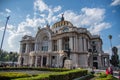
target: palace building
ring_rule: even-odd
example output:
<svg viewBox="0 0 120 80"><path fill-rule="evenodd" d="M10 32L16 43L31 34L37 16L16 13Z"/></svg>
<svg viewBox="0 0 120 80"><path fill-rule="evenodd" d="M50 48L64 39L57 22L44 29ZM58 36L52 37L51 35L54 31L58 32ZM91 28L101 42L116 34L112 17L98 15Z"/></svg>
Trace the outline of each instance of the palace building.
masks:
<svg viewBox="0 0 120 80"><path fill-rule="evenodd" d="M41 67L64 67L64 63L68 56L67 57L67 52L69 49L70 55L69 53L70 58L72 61L72 67L76 68L80 67L84 68L93 67L99 68L108 67L109 65L109 56L108 54L103 52L102 47L103 42L99 35L92 35L86 28L78 27L74 26L71 22L64 20L63 14L62 17L60 21L55 23L50 27L49 25L45 25L47 26L43 28L38 28L37 34L34 37L26 35L22 37L22 39L20 42L20 50L19 55L18 62L20 66Z"/></svg>

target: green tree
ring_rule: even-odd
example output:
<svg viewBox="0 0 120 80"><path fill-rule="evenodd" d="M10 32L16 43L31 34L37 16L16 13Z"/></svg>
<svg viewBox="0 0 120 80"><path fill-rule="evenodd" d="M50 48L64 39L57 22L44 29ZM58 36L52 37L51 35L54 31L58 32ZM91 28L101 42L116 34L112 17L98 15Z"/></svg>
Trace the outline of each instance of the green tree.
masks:
<svg viewBox="0 0 120 80"><path fill-rule="evenodd" d="M18 53L16 52L9 52L2 50L0 50L0 61L14 61L12 60L17 61L18 57ZM12 54L11 55L11 53L12 53Z"/></svg>
<svg viewBox="0 0 120 80"><path fill-rule="evenodd" d="M117 53L118 51L117 47L113 47L112 50L113 54L114 53L111 57L110 63L114 66L117 67L119 63L119 57Z"/></svg>

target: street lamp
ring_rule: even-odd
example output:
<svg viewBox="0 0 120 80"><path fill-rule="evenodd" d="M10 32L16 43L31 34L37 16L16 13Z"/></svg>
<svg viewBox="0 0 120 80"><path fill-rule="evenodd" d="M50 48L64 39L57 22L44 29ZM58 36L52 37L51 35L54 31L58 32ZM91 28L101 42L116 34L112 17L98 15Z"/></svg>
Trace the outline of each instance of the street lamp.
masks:
<svg viewBox="0 0 120 80"><path fill-rule="evenodd" d="M2 53L2 49L4 38L7 26L8 21L10 17L11 16L8 16L6 22L3 34L1 43L0 50L1 51L0 56L1 58Z"/></svg>
<svg viewBox="0 0 120 80"><path fill-rule="evenodd" d="M111 52L112 50L112 35L109 35L108 37L110 40ZM113 53L112 54L113 56Z"/></svg>
<svg viewBox="0 0 120 80"><path fill-rule="evenodd" d="M112 40L111 42L112 38L112 35L107 36L109 37L110 41L111 48L112 50Z"/></svg>

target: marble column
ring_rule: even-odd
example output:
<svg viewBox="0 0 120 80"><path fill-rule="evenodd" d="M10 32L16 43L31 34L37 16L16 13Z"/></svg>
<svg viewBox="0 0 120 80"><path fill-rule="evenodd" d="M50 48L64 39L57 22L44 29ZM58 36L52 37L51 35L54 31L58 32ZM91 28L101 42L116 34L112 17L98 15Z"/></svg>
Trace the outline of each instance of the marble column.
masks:
<svg viewBox="0 0 120 80"><path fill-rule="evenodd" d="M49 55L47 55L47 61L46 66L49 66Z"/></svg>
<svg viewBox="0 0 120 80"><path fill-rule="evenodd" d="M102 49L102 47L100 43L98 43L98 52L101 53Z"/></svg>
<svg viewBox="0 0 120 80"><path fill-rule="evenodd" d="M18 52L22 53L23 45L24 44L20 44L20 51Z"/></svg>
<svg viewBox="0 0 120 80"><path fill-rule="evenodd" d="M52 40L49 40L48 47L48 51L51 52L52 50Z"/></svg>
<svg viewBox="0 0 120 80"><path fill-rule="evenodd" d="M34 51L37 51L37 42L35 42Z"/></svg>
<svg viewBox="0 0 120 80"><path fill-rule="evenodd" d="M78 50L78 44L77 41L78 43L77 37L76 35L75 38L75 52L79 51Z"/></svg>
<svg viewBox="0 0 120 80"><path fill-rule="evenodd" d="M28 53L29 47L27 42L26 44L26 48L25 53Z"/></svg>
<svg viewBox="0 0 120 80"><path fill-rule="evenodd" d="M72 52L73 50L73 37L70 37L69 40L69 47L71 50Z"/></svg>
<svg viewBox="0 0 120 80"><path fill-rule="evenodd" d="M87 51L86 43L86 39L85 38L83 39L84 45L84 51Z"/></svg>
<svg viewBox="0 0 120 80"><path fill-rule="evenodd" d="M57 64L56 67L59 67L59 55L56 56L57 60Z"/></svg>
<svg viewBox="0 0 120 80"><path fill-rule="evenodd" d="M29 52L32 51L32 43L29 43L29 49L28 50Z"/></svg>
<svg viewBox="0 0 120 80"><path fill-rule="evenodd" d="M62 49L62 41L61 37L58 41L59 41L58 44L59 42L58 46L60 52Z"/></svg>
<svg viewBox="0 0 120 80"><path fill-rule="evenodd" d="M39 41L38 46L38 51L41 51L41 47L42 45Z"/></svg>
<svg viewBox="0 0 120 80"><path fill-rule="evenodd" d="M35 58L35 67L37 67L37 62L38 64L37 60L38 62L37 58L38 59L37 55Z"/></svg>
<svg viewBox="0 0 120 80"><path fill-rule="evenodd" d="M74 37L74 51L76 51L76 37Z"/></svg>
<svg viewBox="0 0 120 80"><path fill-rule="evenodd" d="M29 62L28 63L29 67L31 67L32 61L32 60L31 56L27 56L29 57Z"/></svg>
<svg viewBox="0 0 120 80"><path fill-rule="evenodd" d="M57 51L59 51L59 40L57 40Z"/></svg>
<svg viewBox="0 0 120 80"><path fill-rule="evenodd" d="M83 46L82 39L83 38L79 37L79 51L82 52L83 50Z"/></svg>
<svg viewBox="0 0 120 80"><path fill-rule="evenodd" d="M90 49L90 43L88 39L88 49Z"/></svg>
<svg viewBox="0 0 120 80"><path fill-rule="evenodd" d="M84 37L82 37L82 50L84 53Z"/></svg>
<svg viewBox="0 0 120 80"><path fill-rule="evenodd" d="M87 57L86 61L87 59L87 67L90 67L90 54L88 52Z"/></svg>
<svg viewBox="0 0 120 80"><path fill-rule="evenodd" d="M43 67L43 55L41 55L41 67Z"/></svg>

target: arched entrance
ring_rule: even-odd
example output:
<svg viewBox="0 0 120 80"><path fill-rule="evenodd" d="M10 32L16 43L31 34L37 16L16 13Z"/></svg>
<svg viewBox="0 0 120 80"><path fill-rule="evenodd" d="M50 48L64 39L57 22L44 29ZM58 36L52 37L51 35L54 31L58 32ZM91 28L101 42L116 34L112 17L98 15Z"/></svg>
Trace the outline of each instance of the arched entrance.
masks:
<svg viewBox="0 0 120 80"><path fill-rule="evenodd" d="M97 70L98 68L98 62L93 62L93 68L94 66Z"/></svg>
<svg viewBox="0 0 120 80"><path fill-rule="evenodd" d="M43 56L43 66L46 66L47 58L46 56Z"/></svg>

